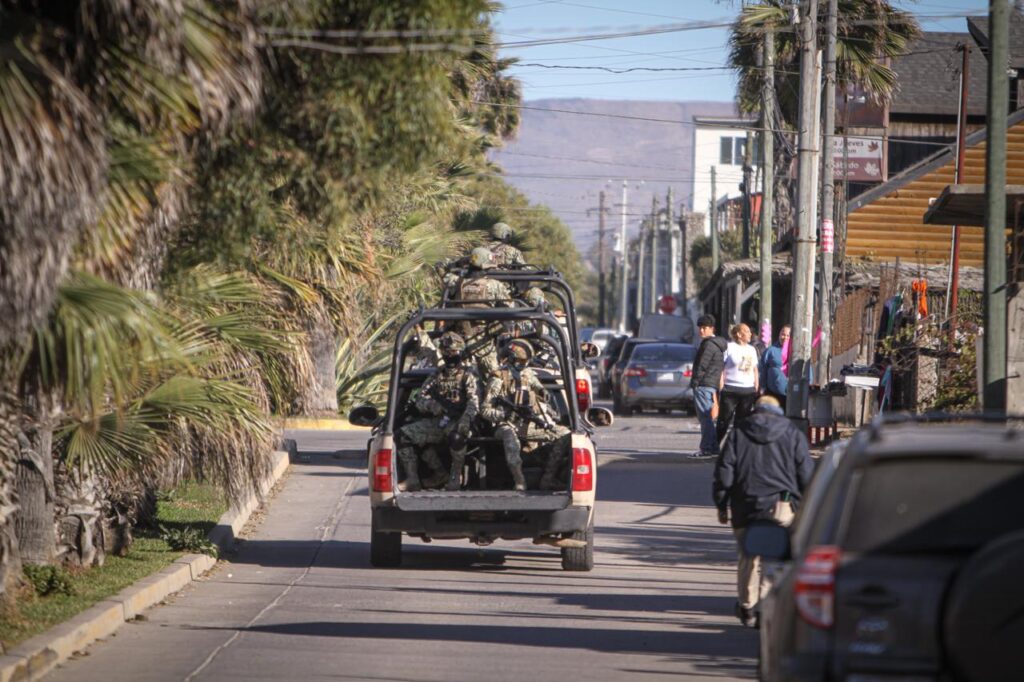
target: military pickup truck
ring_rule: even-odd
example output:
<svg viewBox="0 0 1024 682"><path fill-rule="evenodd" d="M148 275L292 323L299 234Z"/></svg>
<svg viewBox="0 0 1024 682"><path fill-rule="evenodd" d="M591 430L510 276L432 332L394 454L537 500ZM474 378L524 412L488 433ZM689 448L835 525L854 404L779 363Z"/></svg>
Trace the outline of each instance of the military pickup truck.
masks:
<svg viewBox="0 0 1024 682"><path fill-rule="evenodd" d="M611 424L611 413L601 408L589 408L589 414L581 414L576 388L575 366L569 334L554 315L540 307L532 308L499 308L487 309L443 308L422 310L412 315L397 333L394 344L387 408L381 416L373 406L356 407L349 416L352 423L373 426L367 454L371 524L371 565L396 566L401 563L403 535L428 542L435 539L466 539L480 546L499 540L531 539L536 543L560 548L563 570L590 571L594 561L594 522L597 476L597 451L593 438L595 426ZM546 391L550 411L569 432L568 456L558 475L559 489L541 491L538 485L546 455L544 447L524 447L523 459L526 490L515 490L500 440L494 436L489 425L478 418L468 439L468 453L459 490L404 490L402 464L396 457L396 436L404 423L417 418L413 401L419 388L437 369L423 355L423 335L434 339L446 330L466 323L510 330L545 351L547 365L533 368ZM449 463L446 452L439 453Z"/></svg>

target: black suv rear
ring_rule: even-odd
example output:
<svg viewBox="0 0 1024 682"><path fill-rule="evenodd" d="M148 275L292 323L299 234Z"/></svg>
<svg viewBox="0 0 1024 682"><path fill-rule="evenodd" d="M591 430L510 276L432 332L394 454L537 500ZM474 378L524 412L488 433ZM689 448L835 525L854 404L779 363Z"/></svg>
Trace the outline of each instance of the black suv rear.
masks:
<svg viewBox="0 0 1024 682"><path fill-rule="evenodd" d="M824 458L788 537L786 529L765 525L748 531L747 550L771 558L790 560L777 575L776 585L761 605L761 676L765 680L928 681L1024 679L1024 514L1024 433L1006 424L958 419L957 423L879 422L859 432L846 447L833 449Z"/></svg>

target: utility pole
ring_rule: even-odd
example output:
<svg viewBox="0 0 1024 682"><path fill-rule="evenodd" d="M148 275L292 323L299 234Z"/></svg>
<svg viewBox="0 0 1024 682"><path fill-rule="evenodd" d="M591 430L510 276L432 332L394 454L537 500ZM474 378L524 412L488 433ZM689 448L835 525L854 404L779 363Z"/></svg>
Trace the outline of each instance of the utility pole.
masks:
<svg viewBox="0 0 1024 682"><path fill-rule="evenodd" d="M824 109L822 143L822 169L821 248L821 276L820 283L819 326L822 334L815 376L819 385L826 385L830 378L832 314L832 299L834 244L834 205L835 195L833 142L835 131L837 8L838 0L828 0L826 24L825 71L823 98Z"/></svg>
<svg viewBox="0 0 1024 682"><path fill-rule="evenodd" d="M1009 101L1009 80L1007 76L1009 5L1006 0L990 0L988 26L990 45L987 86L988 85L985 194L986 200L984 244L985 261L984 276L983 406L985 410L1005 413L1007 402L1007 308L1006 271L1007 267L1006 246L1006 167L1007 121Z"/></svg>
<svg viewBox="0 0 1024 682"><path fill-rule="evenodd" d="M817 208L817 192L816 175L820 140L817 128L817 113L820 102L818 55L816 39L817 0L802 0L798 35L800 44L800 95L798 147L797 228L793 274L793 311L789 379L787 402L787 415L793 418L806 419L809 390L810 360L812 347L815 268L815 227Z"/></svg>
<svg viewBox="0 0 1024 682"><path fill-rule="evenodd" d="M602 189L599 193L599 206L597 210L599 221L598 244L598 258L599 262L598 269L598 291L599 295L598 310L598 326L602 328L606 326L606 283L605 276L606 268L605 245L605 193ZM588 209L588 212L593 209Z"/></svg>
<svg viewBox="0 0 1024 682"><path fill-rule="evenodd" d="M962 61L960 97L960 103L958 115L957 150L955 174L955 184L963 183L963 169L965 157L965 147L967 108L969 89L969 64L970 46L965 42L959 46L962 51ZM961 233L958 225L953 225L952 230L952 245L949 292L947 298L950 315L950 344L955 340L955 332L957 320L959 280L959 260Z"/></svg>
<svg viewBox="0 0 1024 682"><path fill-rule="evenodd" d="M742 173L742 195L743 199L742 216L743 225L742 240L742 255L744 259L750 258L751 252L751 235L752 213L750 202L751 196L752 153L753 139L752 131L748 130L746 136L744 151Z"/></svg>
<svg viewBox="0 0 1024 682"><path fill-rule="evenodd" d="M772 309L772 257L774 190L774 60L774 32L770 28L765 34L761 52L761 60L764 69L761 96L761 115L762 175L763 179L760 242L760 311L761 335L766 344L770 344L773 336L771 323Z"/></svg>
<svg viewBox="0 0 1024 682"><path fill-rule="evenodd" d="M651 252L650 256L651 260L649 302L648 312L654 313L657 312L658 290L658 282L659 278L658 265L660 239L660 235L658 215L658 203L657 196L653 194L652 199L650 228L651 230Z"/></svg>
<svg viewBox="0 0 1024 682"><path fill-rule="evenodd" d="M644 295L645 291L645 272L647 229L647 219L645 218L641 224L638 236L638 243L637 287L635 292L636 310L638 320L646 312L645 307L646 299Z"/></svg>
<svg viewBox="0 0 1024 682"><path fill-rule="evenodd" d="M621 259L621 277L620 284L621 290L619 310L619 331L623 333L627 331L628 285L628 244L626 236L627 192L627 180L623 179L622 187L621 220L620 238L620 242L622 250Z"/></svg>
<svg viewBox="0 0 1024 682"><path fill-rule="evenodd" d="M716 183L716 170L714 166L711 167L711 184L710 223L711 253L712 261L712 273L716 272L719 266L720 257L719 250L717 223L717 206Z"/></svg>
<svg viewBox="0 0 1024 682"><path fill-rule="evenodd" d="M676 226L674 222L673 207L674 200L672 187L668 187L666 201L666 225L669 244L668 275L667 279L668 283L668 289L667 293L671 294L675 292L679 281L677 272L680 267L679 254L679 247L681 240L681 235L676 234Z"/></svg>

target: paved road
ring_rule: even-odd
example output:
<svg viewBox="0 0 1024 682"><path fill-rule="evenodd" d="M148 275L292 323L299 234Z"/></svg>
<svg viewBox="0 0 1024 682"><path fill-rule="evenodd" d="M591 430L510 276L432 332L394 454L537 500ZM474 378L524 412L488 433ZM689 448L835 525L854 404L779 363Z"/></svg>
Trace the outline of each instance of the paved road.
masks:
<svg viewBox="0 0 1024 682"><path fill-rule="evenodd" d="M729 532L716 524L708 501L711 464L687 462L679 454L694 450L697 441L695 420L676 417L626 417L602 432L597 529L597 566L592 573L561 572L557 550L524 542L500 543L481 549L464 542L421 543L407 538L402 569L373 571L368 565L369 518L364 463L354 457L366 439L360 432L296 432L301 454L263 519L237 553L199 582L79 658L64 665L48 679L81 682L92 680L348 679L353 680L595 680L654 679L748 679L754 677L757 632L741 628L733 617L733 541Z"/></svg>

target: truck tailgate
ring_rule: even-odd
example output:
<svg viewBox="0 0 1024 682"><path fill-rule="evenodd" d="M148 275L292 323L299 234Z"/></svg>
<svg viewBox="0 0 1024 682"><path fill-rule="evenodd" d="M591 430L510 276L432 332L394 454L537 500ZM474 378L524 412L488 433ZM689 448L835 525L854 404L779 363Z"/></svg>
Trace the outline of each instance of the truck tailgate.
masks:
<svg viewBox="0 0 1024 682"><path fill-rule="evenodd" d="M400 493L395 498L398 508L405 511L555 511L567 508L571 502L571 495L567 492L552 492L501 490L489 491L425 491Z"/></svg>

